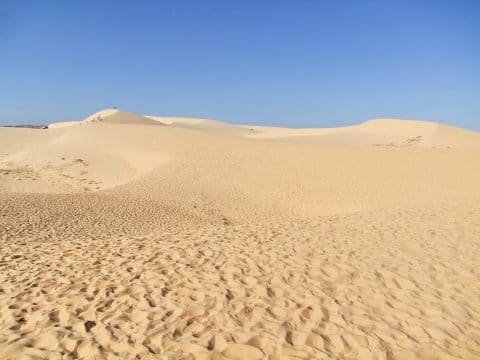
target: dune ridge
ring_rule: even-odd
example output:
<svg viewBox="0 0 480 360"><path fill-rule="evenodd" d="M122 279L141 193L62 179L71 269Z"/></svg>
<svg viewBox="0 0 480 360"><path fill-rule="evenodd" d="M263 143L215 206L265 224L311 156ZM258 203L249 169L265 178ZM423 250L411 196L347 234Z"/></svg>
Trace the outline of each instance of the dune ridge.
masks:
<svg viewBox="0 0 480 360"><path fill-rule="evenodd" d="M0 128L0 344L0 358L104 359L472 359L480 357L480 243L480 134L431 122L379 119L348 127L331 129L291 129L238 125L205 119L144 116L108 108L75 123L51 125L47 130Z"/></svg>

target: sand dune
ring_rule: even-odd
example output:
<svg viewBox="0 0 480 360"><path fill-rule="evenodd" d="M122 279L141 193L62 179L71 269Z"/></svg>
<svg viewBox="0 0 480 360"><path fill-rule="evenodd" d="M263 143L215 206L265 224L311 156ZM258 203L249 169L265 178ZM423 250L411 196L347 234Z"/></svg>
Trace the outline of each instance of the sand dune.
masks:
<svg viewBox="0 0 480 360"><path fill-rule="evenodd" d="M145 116L148 118L158 121L163 124L175 127L190 129L194 130L205 131L211 133L220 133L224 135L247 135L251 134L254 130L245 128L245 127L224 122L215 120L196 118L165 117L151 116Z"/></svg>
<svg viewBox="0 0 480 360"><path fill-rule="evenodd" d="M251 138L290 141L313 142L342 145L365 145L410 147L408 146L425 147L435 147L469 149L479 149L479 133L469 131L432 122L411 120L387 119L376 119L367 121L359 125L349 126L336 128L304 129L277 128L253 126L244 126L255 130L257 132L251 134Z"/></svg>
<svg viewBox="0 0 480 360"><path fill-rule="evenodd" d="M51 129L60 128L75 125L84 125L93 123L98 122L110 123L125 124L148 125L157 125L160 123L147 117L128 112L115 109L106 109L97 112L80 121L74 121L54 123L49 125L48 128Z"/></svg>
<svg viewBox="0 0 480 360"><path fill-rule="evenodd" d="M0 167L6 176L0 184L0 189L18 192L61 193L92 191L112 187L129 181L152 171L156 166L167 161L170 155L156 142L154 133L148 136L149 132L145 127L158 124L142 117L127 113L117 113L106 118L65 127L55 127L46 131L17 131L21 129L2 129L2 145L0 159ZM134 121L133 129L118 125L129 124ZM142 139L144 133L148 138ZM146 140L145 147L141 144Z"/></svg>
<svg viewBox="0 0 480 360"><path fill-rule="evenodd" d="M2 242L0 256L0 359L34 358L131 359L137 358L190 359L470 359L480 358L480 245L480 134L429 122L382 119L344 128L326 129L290 129L234 125L213 120L143 116L109 108L78 122L49 126L48 130L0 128L0 225Z"/></svg>

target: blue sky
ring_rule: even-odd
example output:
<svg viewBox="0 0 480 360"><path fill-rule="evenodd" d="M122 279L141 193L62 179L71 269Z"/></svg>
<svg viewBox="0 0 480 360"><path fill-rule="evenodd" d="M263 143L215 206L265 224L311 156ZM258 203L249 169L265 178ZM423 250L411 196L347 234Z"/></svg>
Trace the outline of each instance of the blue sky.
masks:
<svg viewBox="0 0 480 360"><path fill-rule="evenodd" d="M97 110L114 106L134 112L159 115L207 117L238 123L270 124L295 127L316 126L337 126L356 123L372 118L389 117L432 120L480 130L480 0L429 0L281 1L15 1L3 0L0 4L0 124L35 123L80 119Z"/></svg>

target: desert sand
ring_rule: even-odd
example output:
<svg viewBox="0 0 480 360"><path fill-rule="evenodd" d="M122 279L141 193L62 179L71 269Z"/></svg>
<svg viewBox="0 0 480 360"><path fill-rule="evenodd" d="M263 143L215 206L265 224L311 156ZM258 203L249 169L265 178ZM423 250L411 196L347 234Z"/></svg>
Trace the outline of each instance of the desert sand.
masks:
<svg viewBox="0 0 480 360"><path fill-rule="evenodd" d="M480 133L424 121L379 119L348 127L325 129L293 129L230 124L216 120L146 116L110 109L95 113L84 120L53 124L48 129L0 128L0 359L480 359Z"/></svg>

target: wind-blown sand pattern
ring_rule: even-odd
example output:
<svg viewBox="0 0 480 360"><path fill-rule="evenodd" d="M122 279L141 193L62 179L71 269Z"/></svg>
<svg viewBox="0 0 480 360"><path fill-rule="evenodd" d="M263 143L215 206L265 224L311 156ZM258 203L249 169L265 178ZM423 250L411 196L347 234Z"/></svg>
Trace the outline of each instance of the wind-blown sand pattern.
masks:
<svg viewBox="0 0 480 360"><path fill-rule="evenodd" d="M95 114L83 121L51 126L48 130L0 128L0 359L365 359L480 359L480 134L428 122L377 120L342 129L285 129L235 125L204 119L146 117L109 109Z"/></svg>

